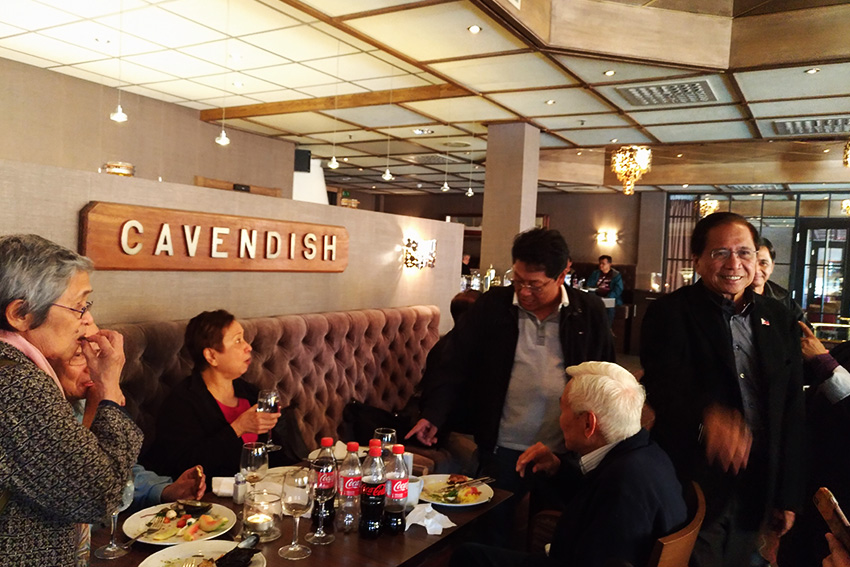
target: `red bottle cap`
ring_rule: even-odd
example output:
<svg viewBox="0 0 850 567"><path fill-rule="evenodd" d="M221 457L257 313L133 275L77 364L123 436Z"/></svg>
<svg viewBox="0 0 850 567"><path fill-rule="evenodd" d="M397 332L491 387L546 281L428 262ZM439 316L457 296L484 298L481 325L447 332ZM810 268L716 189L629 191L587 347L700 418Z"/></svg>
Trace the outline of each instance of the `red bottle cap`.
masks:
<svg viewBox="0 0 850 567"><path fill-rule="evenodd" d="M392 452L394 455L403 454L404 452L404 446L400 444L393 445Z"/></svg>
<svg viewBox="0 0 850 567"><path fill-rule="evenodd" d="M371 446L369 450L369 456L372 457L380 457L382 453L382 450L380 446Z"/></svg>
<svg viewBox="0 0 850 567"><path fill-rule="evenodd" d="M381 440L377 439L370 439L369 444L369 446L370 448L376 446L380 447L381 445Z"/></svg>
<svg viewBox="0 0 850 567"><path fill-rule="evenodd" d="M347 443L347 451L350 452L357 452L359 449L359 445L356 441L352 441Z"/></svg>
<svg viewBox="0 0 850 567"><path fill-rule="evenodd" d="M333 444L333 439L330 437L323 437L321 440L321 447L332 447L334 443Z"/></svg>

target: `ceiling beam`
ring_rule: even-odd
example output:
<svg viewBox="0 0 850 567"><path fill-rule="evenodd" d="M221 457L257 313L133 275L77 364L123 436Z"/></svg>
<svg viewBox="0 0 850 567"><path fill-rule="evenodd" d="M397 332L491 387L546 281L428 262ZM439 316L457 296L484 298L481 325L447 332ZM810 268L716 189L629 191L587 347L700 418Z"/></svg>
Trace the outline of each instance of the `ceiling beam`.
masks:
<svg viewBox="0 0 850 567"><path fill-rule="evenodd" d="M475 94L468 90L451 84L442 84L429 86L324 97L229 107L204 110L200 112L200 120L208 122L221 120L223 116L229 119L297 113L381 105L460 97Z"/></svg>

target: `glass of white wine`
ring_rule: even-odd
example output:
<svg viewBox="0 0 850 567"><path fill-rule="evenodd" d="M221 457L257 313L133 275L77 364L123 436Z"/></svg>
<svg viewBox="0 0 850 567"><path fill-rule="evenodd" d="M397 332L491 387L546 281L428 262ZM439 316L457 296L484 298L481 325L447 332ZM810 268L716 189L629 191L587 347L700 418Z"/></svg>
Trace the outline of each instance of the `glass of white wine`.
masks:
<svg viewBox="0 0 850 567"><path fill-rule="evenodd" d="M113 559L121 557L128 553L128 549L118 544L115 539L118 516L121 511L125 510L132 504L134 495L134 485L133 476L131 475L124 486L119 507L114 510L111 516L111 537L109 543L95 550L94 555L100 559Z"/></svg>
<svg viewBox="0 0 850 567"><path fill-rule="evenodd" d="M250 485L252 491L256 489L256 483L262 480L267 474L269 462L266 444L261 442L252 442L243 444L240 463L240 471Z"/></svg>
<svg viewBox="0 0 850 567"><path fill-rule="evenodd" d="M294 560L304 559L311 554L311 549L307 546L298 544L299 521L301 516L312 507L313 489L311 475L311 471L305 468L301 468L287 472L283 478L281 500L283 511L294 518L294 527L292 543L279 549L279 555L285 559Z"/></svg>
<svg viewBox="0 0 850 567"><path fill-rule="evenodd" d="M280 396L277 389L264 389L259 392L257 407L257 412L277 413L281 411L280 404ZM281 449L281 445L273 443L272 434L273 430L269 430L266 445L267 451L276 451Z"/></svg>

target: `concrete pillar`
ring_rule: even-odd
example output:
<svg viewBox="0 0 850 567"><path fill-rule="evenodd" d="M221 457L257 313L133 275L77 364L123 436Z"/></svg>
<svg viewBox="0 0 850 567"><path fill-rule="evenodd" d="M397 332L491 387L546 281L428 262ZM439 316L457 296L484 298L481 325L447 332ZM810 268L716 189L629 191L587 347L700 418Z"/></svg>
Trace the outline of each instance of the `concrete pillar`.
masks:
<svg viewBox="0 0 850 567"><path fill-rule="evenodd" d="M536 215L540 131L525 123L492 124L488 128L485 185L483 208L481 254L480 266L482 273L492 264L499 275L512 265L510 250L513 238L517 233L534 227Z"/></svg>

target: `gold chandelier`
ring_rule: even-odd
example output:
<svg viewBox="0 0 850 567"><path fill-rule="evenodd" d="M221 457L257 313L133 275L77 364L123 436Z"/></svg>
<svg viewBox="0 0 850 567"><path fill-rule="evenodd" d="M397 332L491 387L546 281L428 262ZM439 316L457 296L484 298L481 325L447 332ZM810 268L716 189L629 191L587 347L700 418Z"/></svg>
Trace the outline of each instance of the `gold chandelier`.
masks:
<svg viewBox="0 0 850 567"><path fill-rule="evenodd" d="M844 166L850 168L850 139L845 144L843 154L843 162Z"/></svg>
<svg viewBox="0 0 850 567"><path fill-rule="evenodd" d="M651 160L652 154L651 149L645 146L639 146L631 145L622 147L612 154L611 161L611 169L617 176L618 180L623 183L623 191L625 195L630 195L634 194L635 183L647 172L651 169Z"/></svg>
<svg viewBox="0 0 850 567"><path fill-rule="evenodd" d="M698 201L699 215L701 219L717 211L719 207L719 201L715 199L710 199L707 195Z"/></svg>

